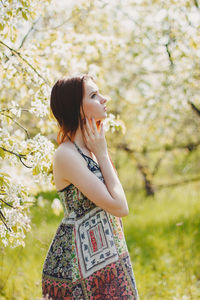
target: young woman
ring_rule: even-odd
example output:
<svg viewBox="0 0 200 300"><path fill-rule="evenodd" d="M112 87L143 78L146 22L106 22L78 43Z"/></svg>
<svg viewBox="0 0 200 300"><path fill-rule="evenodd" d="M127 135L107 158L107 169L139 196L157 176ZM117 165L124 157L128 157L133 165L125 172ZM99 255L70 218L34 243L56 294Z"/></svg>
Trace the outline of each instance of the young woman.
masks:
<svg viewBox="0 0 200 300"><path fill-rule="evenodd" d="M57 121L60 128L57 139L59 145L53 159L53 172L56 188L64 208L64 216L49 247L42 271L42 292L44 297L50 299L109 299L116 300L139 299L132 267L124 235L121 217L126 216L129 211L124 191L109 155L102 122L107 117L106 108L107 99L100 93L93 77L86 74L58 80L52 88L50 104L52 112Z"/></svg>

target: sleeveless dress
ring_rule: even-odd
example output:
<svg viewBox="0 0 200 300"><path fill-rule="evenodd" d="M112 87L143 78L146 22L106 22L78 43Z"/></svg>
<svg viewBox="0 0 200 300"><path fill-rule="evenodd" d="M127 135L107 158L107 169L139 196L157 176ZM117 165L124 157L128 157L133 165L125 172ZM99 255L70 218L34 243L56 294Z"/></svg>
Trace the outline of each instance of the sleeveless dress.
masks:
<svg viewBox="0 0 200 300"><path fill-rule="evenodd" d="M59 225L51 243L49 247L42 271L42 294L45 299L72 299L76 300L80 299L84 300L88 299L95 300L107 299L114 300L125 300L130 299L135 300L139 298L134 275L124 235L123 228L122 219L118 217L114 216L97 206L91 201L76 187L72 183L63 189L57 192L64 208L64 217ZM77 149L87 162L88 168L105 184L104 179L99 166L93 159L83 153L76 143L73 142Z"/></svg>

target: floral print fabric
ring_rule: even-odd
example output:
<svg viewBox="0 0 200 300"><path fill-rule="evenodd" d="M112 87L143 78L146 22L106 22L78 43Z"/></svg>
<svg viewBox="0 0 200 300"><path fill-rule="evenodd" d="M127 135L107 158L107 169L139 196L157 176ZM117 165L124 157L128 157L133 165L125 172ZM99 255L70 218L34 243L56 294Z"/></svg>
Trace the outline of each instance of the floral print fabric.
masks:
<svg viewBox="0 0 200 300"><path fill-rule="evenodd" d="M134 300L139 298L133 271L123 231L122 219L114 216L97 206L86 197L72 184L58 192L64 208L64 217L60 224L50 245L47 254L43 267L42 276L42 293L45 299L68 299L81 300L90 299L96 300L105 299L123 299L125 300L130 299ZM99 166L93 159L83 154L80 148L74 143L77 149L87 162L89 169L101 180L105 183Z"/></svg>

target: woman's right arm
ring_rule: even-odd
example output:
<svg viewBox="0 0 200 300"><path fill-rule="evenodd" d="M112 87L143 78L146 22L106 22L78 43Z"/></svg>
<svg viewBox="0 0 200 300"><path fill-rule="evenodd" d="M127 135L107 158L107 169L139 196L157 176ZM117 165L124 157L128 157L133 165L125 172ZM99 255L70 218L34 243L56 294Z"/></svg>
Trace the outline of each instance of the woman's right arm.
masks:
<svg viewBox="0 0 200 300"><path fill-rule="evenodd" d="M62 177L68 181L76 186L87 198L101 208L115 216L120 217L126 216L129 212L125 194L117 175L113 167L107 152L97 155L96 156L105 181L105 185L91 170L89 170L83 157L77 152L68 148L60 148L59 151L56 151L54 157L54 163L58 169Z"/></svg>
<svg viewBox="0 0 200 300"><path fill-rule="evenodd" d="M85 142L87 146L95 155L97 159L103 176L105 181L106 186L112 198L115 202L120 208L123 215L124 216L129 213L128 206L125 194L122 186L119 179L116 171L113 166L110 158L108 154L106 138L104 133L103 122L101 122L100 130L97 128L96 123L93 117L90 119L86 118L83 134Z"/></svg>
<svg viewBox="0 0 200 300"><path fill-rule="evenodd" d="M108 154L108 152L100 154L96 155L102 174L103 175L106 186L110 194L116 203L118 203L121 207L121 211L123 215L124 216L128 215L129 211L125 193L119 179L116 171L115 171Z"/></svg>

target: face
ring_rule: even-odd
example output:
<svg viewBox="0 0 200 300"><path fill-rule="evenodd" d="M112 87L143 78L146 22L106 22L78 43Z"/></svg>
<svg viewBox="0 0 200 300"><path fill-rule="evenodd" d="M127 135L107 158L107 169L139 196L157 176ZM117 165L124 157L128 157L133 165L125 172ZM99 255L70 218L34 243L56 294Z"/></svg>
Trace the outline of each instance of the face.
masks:
<svg viewBox="0 0 200 300"><path fill-rule="evenodd" d="M96 121L104 119L107 117L107 113L105 109L107 100L104 96L99 93L99 90L97 86L92 79L86 79L88 80L84 81L84 88L83 105L83 109L86 117L90 119L90 118L94 117L94 118Z"/></svg>

